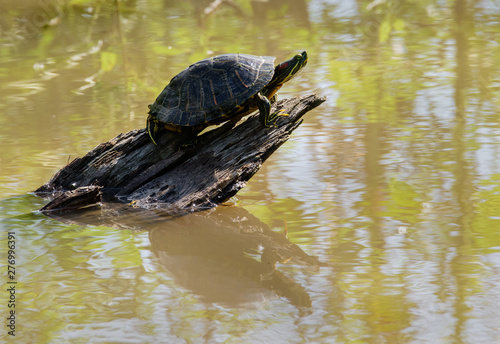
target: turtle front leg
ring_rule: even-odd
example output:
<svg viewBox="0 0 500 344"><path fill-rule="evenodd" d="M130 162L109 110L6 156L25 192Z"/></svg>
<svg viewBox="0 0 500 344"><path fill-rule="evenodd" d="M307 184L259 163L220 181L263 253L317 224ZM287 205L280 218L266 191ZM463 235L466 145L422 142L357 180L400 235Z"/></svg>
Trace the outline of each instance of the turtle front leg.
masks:
<svg viewBox="0 0 500 344"><path fill-rule="evenodd" d="M284 113L283 114L283 110L276 111L271 114L271 104L277 101L277 96L275 93L270 100L259 92L256 95L255 99L257 103L260 112L259 116L259 120L264 127L269 127L276 126L275 123L279 115L280 116L288 116L288 114Z"/></svg>
<svg viewBox="0 0 500 344"><path fill-rule="evenodd" d="M259 110L260 114L259 115L259 120L264 127L270 127L274 125L277 118L277 116L275 113L271 114L271 104L268 98L264 96L260 92L256 94L256 98L255 99L257 103Z"/></svg>

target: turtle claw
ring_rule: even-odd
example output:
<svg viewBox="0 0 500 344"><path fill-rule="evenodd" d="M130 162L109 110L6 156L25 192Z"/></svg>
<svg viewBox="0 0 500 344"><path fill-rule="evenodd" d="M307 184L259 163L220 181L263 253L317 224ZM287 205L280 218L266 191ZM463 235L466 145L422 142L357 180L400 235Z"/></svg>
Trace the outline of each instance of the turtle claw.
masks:
<svg viewBox="0 0 500 344"><path fill-rule="evenodd" d="M282 109L275 111L271 116L272 119L273 117L273 121L268 125L265 127L272 127L276 128L278 127L276 123L278 117L283 116L289 116L289 114L288 113L284 113L285 110L283 109Z"/></svg>
<svg viewBox="0 0 500 344"><path fill-rule="evenodd" d="M190 149L195 147L197 142L195 139L194 141L190 141L184 142L179 145L179 151L185 149Z"/></svg>
<svg viewBox="0 0 500 344"><path fill-rule="evenodd" d="M284 113L285 110L283 109L281 109L276 112L278 112L277 116L290 116L290 114L286 113Z"/></svg>

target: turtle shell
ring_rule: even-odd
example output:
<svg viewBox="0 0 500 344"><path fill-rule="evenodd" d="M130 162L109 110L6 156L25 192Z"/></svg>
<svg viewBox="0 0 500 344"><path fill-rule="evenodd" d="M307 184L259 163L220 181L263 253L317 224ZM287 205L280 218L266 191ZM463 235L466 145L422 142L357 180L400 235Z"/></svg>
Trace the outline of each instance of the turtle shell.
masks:
<svg viewBox="0 0 500 344"><path fill-rule="evenodd" d="M267 56L256 56L241 54L225 54L202 60L190 66L174 77L157 98L154 104L150 105L150 114L158 121L175 126L194 126L207 125L224 121L230 113L251 98L270 82L274 73L274 63L275 57Z"/></svg>

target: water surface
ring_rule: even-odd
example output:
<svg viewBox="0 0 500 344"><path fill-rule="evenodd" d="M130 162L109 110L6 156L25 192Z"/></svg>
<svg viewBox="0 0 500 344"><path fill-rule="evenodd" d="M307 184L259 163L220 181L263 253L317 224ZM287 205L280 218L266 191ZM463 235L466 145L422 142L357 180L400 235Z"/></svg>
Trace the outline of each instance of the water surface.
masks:
<svg viewBox="0 0 500 344"><path fill-rule="evenodd" d="M0 3L0 195L1 253L6 258L8 230L16 234L17 321L15 339L2 327L4 341L27 343L491 343L500 342L500 125L499 121L500 95L500 5L494 1L286 1L238 1L212 9L207 1L28 1ZM172 77L191 63L219 53L245 53L276 56L282 61L306 49L310 57L306 68L280 90L280 98L315 93L329 97L325 103L305 116L304 122L229 204L175 219L164 214L109 206L62 218L49 218L35 211L46 202L30 194L69 161L122 132L145 127L147 107ZM0 298L3 319L7 314L8 280L4 270Z"/></svg>

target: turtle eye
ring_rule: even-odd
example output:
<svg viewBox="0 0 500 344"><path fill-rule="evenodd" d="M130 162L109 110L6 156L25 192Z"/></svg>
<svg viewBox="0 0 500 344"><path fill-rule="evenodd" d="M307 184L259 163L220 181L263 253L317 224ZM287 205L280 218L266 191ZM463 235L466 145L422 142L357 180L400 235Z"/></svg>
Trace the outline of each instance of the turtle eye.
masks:
<svg viewBox="0 0 500 344"><path fill-rule="evenodd" d="M302 58L302 55L298 54L293 57L295 58L293 59L298 60Z"/></svg>

